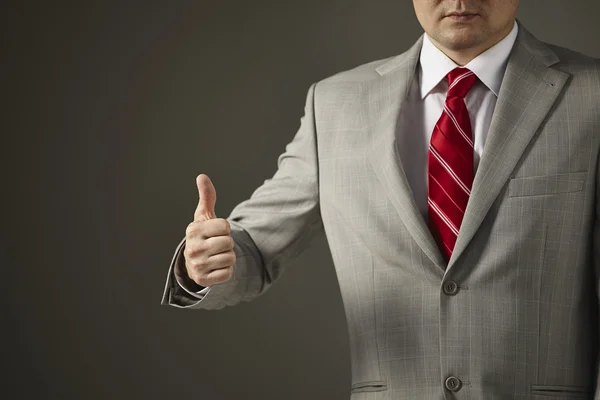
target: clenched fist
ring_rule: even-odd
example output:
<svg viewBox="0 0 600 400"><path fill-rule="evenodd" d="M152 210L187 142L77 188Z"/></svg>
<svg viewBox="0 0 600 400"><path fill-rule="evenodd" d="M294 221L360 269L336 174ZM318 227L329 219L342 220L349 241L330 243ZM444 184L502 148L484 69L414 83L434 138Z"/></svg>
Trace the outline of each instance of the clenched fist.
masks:
<svg viewBox="0 0 600 400"><path fill-rule="evenodd" d="M186 246L184 251L186 270L189 278L197 284L205 287L228 281L232 275L236 257L233 250L234 246L234 241L230 234L230 223L225 219L216 218L214 209L216 201L216 191L208 175L201 174L196 179L199 196L199 201L194 216L194 221L189 224L186 230Z"/></svg>

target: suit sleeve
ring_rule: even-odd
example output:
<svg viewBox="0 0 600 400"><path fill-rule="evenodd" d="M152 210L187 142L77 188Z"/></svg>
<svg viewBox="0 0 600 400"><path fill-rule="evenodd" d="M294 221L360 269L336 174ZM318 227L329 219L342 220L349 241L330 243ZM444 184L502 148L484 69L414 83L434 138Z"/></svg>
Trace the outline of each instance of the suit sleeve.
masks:
<svg viewBox="0 0 600 400"><path fill-rule="evenodd" d="M284 272L286 261L298 255L306 248L313 237L323 229L319 206L317 146L314 109L315 83L308 90L304 112L299 129L294 137L277 160L278 168L274 175L255 190L249 199L236 206L227 218L231 226L231 235L235 242L234 250L237 260L234 266L232 278L226 282L214 285L200 298L191 294L180 286L174 276L175 268L184 266L183 250L185 239L178 245L169 270L161 304L184 308L217 309L251 300L264 293Z"/></svg>
<svg viewBox="0 0 600 400"><path fill-rule="evenodd" d="M595 216L592 229L592 259L596 280L596 294L598 298L598 305L599 303L597 321L600 321L600 155L598 153L596 163L596 185L595 208ZM599 326L596 334L598 335L597 346L596 345L598 356L596 367L596 373L595 392L594 399L600 399L600 326ZM597 75L596 84L596 91L600 96L600 59L596 59L596 71ZM596 126L598 130L597 134L600 135L600 113ZM598 106L600 109L600 104Z"/></svg>
<svg viewBox="0 0 600 400"><path fill-rule="evenodd" d="M600 180L600 159L598 162L596 176L596 189L595 212L595 216L593 224L592 250L593 264L595 270L596 282L596 292L600 304ZM594 399L600 399L600 326L597 333L599 335L597 343L598 354L599 353L596 367L596 371L595 394ZM600 315L600 305L598 309ZM600 316L596 319L600 319Z"/></svg>

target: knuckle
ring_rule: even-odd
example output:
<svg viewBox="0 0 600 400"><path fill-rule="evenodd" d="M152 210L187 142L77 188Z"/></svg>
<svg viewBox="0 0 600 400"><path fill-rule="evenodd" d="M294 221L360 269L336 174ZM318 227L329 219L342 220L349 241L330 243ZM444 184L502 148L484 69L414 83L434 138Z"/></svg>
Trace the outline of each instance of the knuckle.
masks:
<svg viewBox="0 0 600 400"><path fill-rule="evenodd" d="M204 279L196 279L198 280L194 280L198 285L206 287L211 285Z"/></svg>
<svg viewBox="0 0 600 400"><path fill-rule="evenodd" d="M204 268L205 264L203 260L202 259L194 258L190 260L189 265L191 269L197 272L202 270Z"/></svg>
<svg viewBox="0 0 600 400"><path fill-rule="evenodd" d="M233 272L231 268L227 268L222 270L222 273L220 277L220 281L223 282L229 281L232 277L233 276Z"/></svg>
<svg viewBox="0 0 600 400"><path fill-rule="evenodd" d="M197 280L197 275L198 275L196 271L188 265L186 263L186 269L188 277L192 280L195 281Z"/></svg>
<svg viewBox="0 0 600 400"><path fill-rule="evenodd" d="M204 270L208 267L208 263L206 257L200 257L196 262L196 268L199 270Z"/></svg>
<svg viewBox="0 0 600 400"><path fill-rule="evenodd" d="M186 263L185 263L187 271L190 272L194 272L196 268L196 264L195 266L196 261L192 258L188 258L190 259L186 259Z"/></svg>
<svg viewBox="0 0 600 400"><path fill-rule="evenodd" d="M198 256L200 254L202 254L204 245L202 242L192 241L190 241L186 247L187 248L183 251L188 253L188 258L194 258Z"/></svg>
<svg viewBox="0 0 600 400"><path fill-rule="evenodd" d="M194 256L195 255L195 251L193 247L191 246L186 246L186 248L184 251L184 256L186 260L187 261L191 260Z"/></svg>
<svg viewBox="0 0 600 400"><path fill-rule="evenodd" d="M186 233L186 237L191 237L195 235L198 231L198 229L197 225L198 224L192 223L188 225L185 232Z"/></svg>
<svg viewBox="0 0 600 400"><path fill-rule="evenodd" d="M200 285L206 287L212 286L219 282L214 282L214 280L206 279L204 279L197 283Z"/></svg>
<svg viewBox="0 0 600 400"><path fill-rule="evenodd" d="M236 262L237 260L237 258L234 252L230 252L230 258L231 268L233 268L233 266Z"/></svg>
<svg viewBox="0 0 600 400"><path fill-rule="evenodd" d="M200 276L196 282L197 283L202 286L207 287L212 285L215 283L214 280L209 278L205 276Z"/></svg>
<svg viewBox="0 0 600 400"><path fill-rule="evenodd" d="M222 230L228 234L230 233L230 224L228 220L224 219L222 221Z"/></svg>
<svg viewBox="0 0 600 400"><path fill-rule="evenodd" d="M220 270L219 269L219 274L212 278L213 284L216 284L225 282L231 278L227 272L228 271Z"/></svg>
<svg viewBox="0 0 600 400"><path fill-rule="evenodd" d="M197 277L195 280L196 283L201 286L208 287L206 286L211 286L211 284L209 280L205 278L201 277Z"/></svg>
<svg viewBox="0 0 600 400"><path fill-rule="evenodd" d="M228 236L228 238L227 242L229 249L233 249L235 247L235 243L234 239L230 236Z"/></svg>
<svg viewBox="0 0 600 400"><path fill-rule="evenodd" d="M209 246L207 242L205 241L201 241L195 245L195 254L198 255L202 255L206 253L209 249Z"/></svg>
<svg viewBox="0 0 600 400"><path fill-rule="evenodd" d="M188 275L191 280L197 283L200 279L200 277L198 273L194 270L190 270L192 271L188 271Z"/></svg>

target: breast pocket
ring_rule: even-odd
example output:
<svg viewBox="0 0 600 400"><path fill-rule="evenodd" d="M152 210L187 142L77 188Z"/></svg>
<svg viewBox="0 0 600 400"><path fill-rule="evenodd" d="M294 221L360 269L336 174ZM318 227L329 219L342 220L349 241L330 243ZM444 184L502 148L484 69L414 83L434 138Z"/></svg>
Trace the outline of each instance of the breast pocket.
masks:
<svg viewBox="0 0 600 400"><path fill-rule="evenodd" d="M567 400L576 399L591 399L593 393L590 389L585 387L571 386L541 385L531 385L531 393L535 399L543 399L554 400L569 399Z"/></svg>
<svg viewBox="0 0 600 400"><path fill-rule="evenodd" d="M387 390L387 383L384 381L367 381L365 382L361 382L352 384L351 391L352 394L356 393L367 392L378 392Z"/></svg>
<svg viewBox="0 0 600 400"><path fill-rule="evenodd" d="M582 191L584 187L587 171L576 172L550 175L512 178L509 182L508 191L508 197L523 197L530 196L551 195L563 193L568 193Z"/></svg>

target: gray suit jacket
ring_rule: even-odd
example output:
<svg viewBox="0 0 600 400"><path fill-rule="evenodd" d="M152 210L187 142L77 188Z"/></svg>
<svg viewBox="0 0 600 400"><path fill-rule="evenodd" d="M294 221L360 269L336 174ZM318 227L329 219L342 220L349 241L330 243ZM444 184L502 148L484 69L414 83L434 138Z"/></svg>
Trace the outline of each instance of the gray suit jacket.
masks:
<svg viewBox="0 0 600 400"><path fill-rule="evenodd" d="M413 197L396 149L396 123L417 68L422 38L404 54L358 67L316 83L309 90L300 129L279 159L277 173L254 192L250 199L238 205L229 216L237 259L232 280L213 287L201 302L179 288L170 269L162 303L187 308L217 309L257 298L282 274L287 259L301 252L314 232L324 229L331 250L346 314L351 349L352 400L432 399L592 399L597 386L598 342L598 277L600 270L600 231L598 189L600 134L600 61L539 41L521 26L507 68L456 246L447 267ZM171 264L184 262L182 241Z"/></svg>

